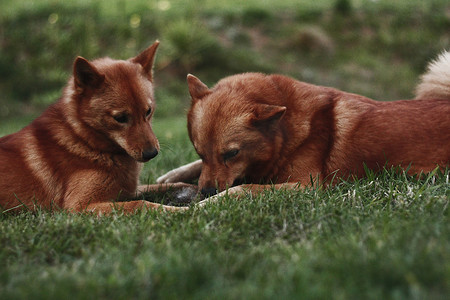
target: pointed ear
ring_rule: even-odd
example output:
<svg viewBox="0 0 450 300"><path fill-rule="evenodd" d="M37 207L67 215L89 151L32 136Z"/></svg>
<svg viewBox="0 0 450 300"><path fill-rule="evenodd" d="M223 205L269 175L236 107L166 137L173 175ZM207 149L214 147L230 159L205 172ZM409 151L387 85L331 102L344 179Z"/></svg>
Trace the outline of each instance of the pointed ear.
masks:
<svg viewBox="0 0 450 300"><path fill-rule="evenodd" d="M252 119L251 117L252 124L256 125L267 124L280 120L282 118L286 111L286 107L282 106L262 104L257 104L254 109Z"/></svg>
<svg viewBox="0 0 450 300"><path fill-rule="evenodd" d="M95 66L91 63L82 57L77 57L74 63L73 72L75 87L82 90L89 89L96 89L104 82L105 76L99 72Z"/></svg>
<svg viewBox="0 0 450 300"><path fill-rule="evenodd" d="M159 41L155 41L153 44L141 53L135 57L130 60L134 63L140 64L148 75L150 81L153 81L153 76L152 72L155 54L159 44Z"/></svg>
<svg viewBox="0 0 450 300"><path fill-rule="evenodd" d="M187 80L189 91L193 101L195 101L200 99L211 93L211 92L207 86L196 77L194 75L188 74L187 76Z"/></svg>

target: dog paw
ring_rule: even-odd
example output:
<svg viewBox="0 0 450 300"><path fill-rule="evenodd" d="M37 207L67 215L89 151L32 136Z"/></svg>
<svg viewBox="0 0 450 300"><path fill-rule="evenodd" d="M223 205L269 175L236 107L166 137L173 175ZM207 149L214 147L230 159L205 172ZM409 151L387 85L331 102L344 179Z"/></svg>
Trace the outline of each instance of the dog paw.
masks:
<svg viewBox="0 0 450 300"><path fill-rule="evenodd" d="M156 181L159 184L168 183L172 183L177 182L176 179L176 175L174 171L176 170L173 170L157 178Z"/></svg>
<svg viewBox="0 0 450 300"><path fill-rule="evenodd" d="M156 179L156 182L161 184L162 183L189 182L191 182L199 177L201 172L202 164L202 160L198 160L191 163L182 166L172 170Z"/></svg>
<svg viewBox="0 0 450 300"><path fill-rule="evenodd" d="M213 196L207 198L195 204L196 207L201 207L207 204L208 203L214 203L228 196L232 196L235 200L237 198L244 193L245 189L241 186L236 186L231 188L230 188L219 193Z"/></svg>

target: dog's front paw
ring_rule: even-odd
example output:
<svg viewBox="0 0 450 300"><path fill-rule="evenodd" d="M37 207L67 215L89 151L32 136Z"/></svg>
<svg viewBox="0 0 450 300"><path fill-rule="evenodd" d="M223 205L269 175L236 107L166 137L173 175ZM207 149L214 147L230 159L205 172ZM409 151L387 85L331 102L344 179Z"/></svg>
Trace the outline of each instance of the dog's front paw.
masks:
<svg viewBox="0 0 450 300"><path fill-rule="evenodd" d="M187 182L191 182L199 177L201 172L202 164L202 160L198 160L191 163L182 166L172 170L156 179L157 183L166 183Z"/></svg>
<svg viewBox="0 0 450 300"><path fill-rule="evenodd" d="M195 204L195 206L200 207L201 207L208 203L212 203L216 202L221 199L222 199L226 196L231 195L233 195L233 198L237 198L245 192L245 190L243 186L237 186L230 188L219 193L213 196L207 198Z"/></svg>
<svg viewBox="0 0 450 300"><path fill-rule="evenodd" d="M163 175L157 178L156 182L159 184L168 183L170 183L181 182L177 179L179 178L177 170L179 169L174 169Z"/></svg>

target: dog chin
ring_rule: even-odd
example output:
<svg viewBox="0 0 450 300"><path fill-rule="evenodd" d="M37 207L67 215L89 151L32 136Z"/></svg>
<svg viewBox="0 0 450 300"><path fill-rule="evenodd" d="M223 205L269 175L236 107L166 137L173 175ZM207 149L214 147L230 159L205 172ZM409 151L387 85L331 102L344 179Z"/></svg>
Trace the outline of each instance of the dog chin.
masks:
<svg viewBox="0 0 450 300"><path fill-rule="evenodd" d="M133 157L133 160L134 158L137 162L141 163L145 163L151 160L152 159L146 159L138 158L140 159Z"/></svg>
<svg viewBox="0 0 450 300"><path fill-rule="evenodd" d="M139 157L139 158L132 156L132 158L136 160L136 161L141 163L145 163L153 159L154 157L147 158Z"/></svg>
<svg viewBox="0 0 450 300"><path fill-rule="evenodd" d="M240 185L245 184L245 178L236 178L233 182L232 187Z"/></svg>

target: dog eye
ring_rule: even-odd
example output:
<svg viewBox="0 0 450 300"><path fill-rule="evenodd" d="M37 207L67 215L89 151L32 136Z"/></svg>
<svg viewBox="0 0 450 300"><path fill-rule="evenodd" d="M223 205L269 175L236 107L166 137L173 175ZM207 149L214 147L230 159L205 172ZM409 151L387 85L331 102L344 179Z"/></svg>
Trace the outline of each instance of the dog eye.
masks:
<svg viewBox="0 0 450 300"><path fill-rule="evenodd" d="M118 114L113 116L114 120L118 122L118 123L122 123L123 124L128 122L128 116L125 114Z"/></svg>
<svg viewBox="0 0 450 300"><path fill-rule="evenodd" d="M239 153L239 149L233 149L235 150L231 150L223 154L223 160L225 161L229 160L234 157Z"/></svg>
<svg viewBox="0 0 450 300"><path fill-rule="evenodd" d="M152 111L152 110L153 109L149 108L146 113L146 117L149 117Z"/></svg>

